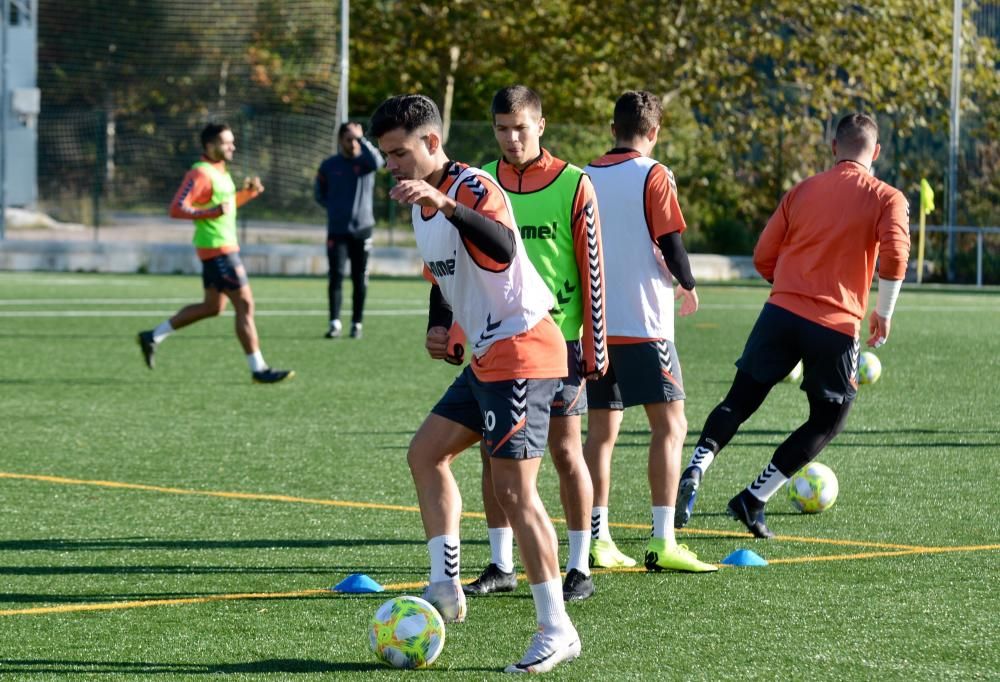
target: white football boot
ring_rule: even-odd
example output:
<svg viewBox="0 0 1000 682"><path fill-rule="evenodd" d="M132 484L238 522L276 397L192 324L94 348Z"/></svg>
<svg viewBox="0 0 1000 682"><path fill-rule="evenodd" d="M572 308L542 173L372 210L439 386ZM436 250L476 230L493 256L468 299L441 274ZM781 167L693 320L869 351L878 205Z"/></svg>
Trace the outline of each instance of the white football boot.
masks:
<svg viewBox="0 0 1000 682"><path fill-rule="evenodd" d="M541 628L536 632L526 653L520 661L507 667L504 672L511 673L545 673L551 671L560 663L570 661L578 657L581 652L581 642L577 632L572 624L567 622L566 626L550 634Z"/></svg>
<svg viewBox="0 0 1000 682"><path fill-rule="evenodd" d="M456 580L445 580L429 584L423 593L422 598L432 604L440 613L445 623L460 623L465 620L467 608L465 594L460 583Z"/></svg>

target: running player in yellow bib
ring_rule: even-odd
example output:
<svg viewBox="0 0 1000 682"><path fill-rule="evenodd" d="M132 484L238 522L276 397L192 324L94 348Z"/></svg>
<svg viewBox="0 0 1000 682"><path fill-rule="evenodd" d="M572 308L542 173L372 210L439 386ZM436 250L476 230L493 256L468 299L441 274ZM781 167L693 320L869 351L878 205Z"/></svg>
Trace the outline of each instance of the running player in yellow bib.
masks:
<svg viewBox="0 0 1000 682"><path fill-rule="evenodd" d="M257 383L276 383L295 376L293 371L272 369L265 362L260 349L254 317L254 300L245 269L239 257L236 216L237 209L263 192L264 188L259 177L246 178L242 189L238 191L225 165L232 161L235 150L235 136L227 124L208 124L200 134L204 155L185 176L170 206L170 217L194 222L195 229L193 241L203 268L204 298L202 302L188 305L153 329L139 332L138 341L148 368L153 369L155 353L160 343L175 331L206 318L217 316L224 311L228 298L235 310L235 326L236 334L245 353L253 381Z"/></svg>

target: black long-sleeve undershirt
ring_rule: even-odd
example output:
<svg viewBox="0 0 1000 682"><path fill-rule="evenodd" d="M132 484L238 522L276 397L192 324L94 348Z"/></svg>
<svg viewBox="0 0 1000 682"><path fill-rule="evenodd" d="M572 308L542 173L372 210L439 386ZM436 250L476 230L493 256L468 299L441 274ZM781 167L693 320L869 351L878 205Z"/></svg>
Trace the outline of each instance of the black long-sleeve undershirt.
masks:
<svg viewBox="0 0 1000 682"><path fill-rule="evenodd" d="M428 320L427 330L433 327L443 327L447 329L451 327L453 320L453 312L451 306L445 299L438 284L433 284L430 293Z"/></svg>
<svg viewBox="0 0 1000 682"><path fill-rule="evenodd" d="M512 230L508 227L481 214L462 204L458 204L453 215L449 219L463 238L491 259L498 263L507 264L512 262L516 251L515 238Z"/></svg>
<svg viewBox="0 0 1000 682"><path fill-rule="evenodd" d="M671 232L658 238L656 242L660 249L670 273L677 279L681 287L688 290L695 289L695 279L691 271L688 255L684 246L679 232Z"/></svg>

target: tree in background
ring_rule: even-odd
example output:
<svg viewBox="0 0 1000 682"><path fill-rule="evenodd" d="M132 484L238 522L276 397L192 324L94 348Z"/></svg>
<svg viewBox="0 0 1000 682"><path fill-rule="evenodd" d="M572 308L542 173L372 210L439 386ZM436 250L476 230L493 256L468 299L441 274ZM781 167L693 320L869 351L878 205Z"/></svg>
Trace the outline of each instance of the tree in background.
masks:
<svg viewBox="0 0 1000 682"><path fill-rule="evenodd" d="M746 254L783 192L797 181L829 165L828 141L839 116L858 109L878 115L884 150L876 172L915 198L920 176L943 189L946 164L951 41L951 5L937 0L881 0L847 4L834 0L733 0L721 4L686 0L633 3L590 0L405 2L398 0L352 0L350 111L363 117L389 94L422 91L444 105L451 87L449 118L462 130L448 141L456 156L478 163L494 155L487 105L497 88L519 81L541 91L549 124L545 145L581 165L607 149L613 101L625 88L649 89L665 102L664 132L658 156L673 168L683 195L692 248ZM43 90L42 142L67 161L90 152L47 143L44 116L69 107L101 110L144 131L143 143L114 153L120 165L141 154L162 159L197 152L183 132L212 115L234 114L247 125L237 132L267 156L252 160L289 179L281 192L268 192L269 203L293 191L314 155L329 152L333 141L304 122L321 120L333 128L337 71L338 0L233 0L228 3L123 0L112 4L93 0L49 0L40 11L40 83ZM1000 180L996 121L1000 120L1000 75L996 43L977 36L969 18L964 31L962 196L958 222L995 225ZM284 135L298 125L306 132L290 140ZM976 11L976 2L967 2L968 17Z"/></svg>

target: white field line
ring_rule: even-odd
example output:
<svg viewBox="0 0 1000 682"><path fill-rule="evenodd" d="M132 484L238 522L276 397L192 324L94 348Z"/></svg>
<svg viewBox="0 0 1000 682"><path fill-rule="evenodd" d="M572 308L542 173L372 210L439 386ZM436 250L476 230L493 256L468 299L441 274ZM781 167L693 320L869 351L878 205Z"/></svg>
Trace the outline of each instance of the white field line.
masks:
<svg viewBox="0 0 1000 682"><path fill-rule="evenodd" d="M144 310L91 309L54 311L48 310L0 310L0 318L68 318L170 316L176 313L175 309L163 310L148 309ZM78 301L56 299L25 302L11 302L0 299L0 305L24 306L31 305L106 305L110 304L133 305L149 304L162 305L178 305L192 303L191 299L126 299L100 302ZM897 306L896 312L972 313L1000 313L1000 304L993 306ZM308 317L329 314L327 309L270 310L258 307L255 313L258 317ZM366 315L379 316L400 316L426 314L426 307L400 309L366 309ZM701 308L707 310L755 310L760 308L760 304L701 304ZM280 302L297 302L297 299L287 299ZM232 311L225 311L223 315L232 315ZM268 299L268 303L280 301ZM408 304L412 301L401 301Z"/></svg>
<svg viewBox="0 0 1000 682"><path fill-rule="evenodd" d="M128 305L187 304L196 301L196 296L173 298L55 298L13 299L0 299L0 306L34 306L87 305ZM421 299L384 299L367 297L367 305L389 304L396 305L405 305L422 303ZM296 298L266 298L267 303L296 303L319 298L326 294L322 293L316 296L304 296Z"/></svg>
<svg viewBox="0 0 1000 682"><path fill-rule="evenodd" d="M168 317L174 314L177 310L70 310L68 311L0 311L0 318L87 318ZM277 310L262 310L258 309L254 312L256 317L305 317L328 316L329 310L325 309ZM409 309L365 310L365 315L374 317L385 316L419 316L427 314L427 308L415 308ZM228 317L233 316L233 311L227 310L221 316Z"/></svg>

